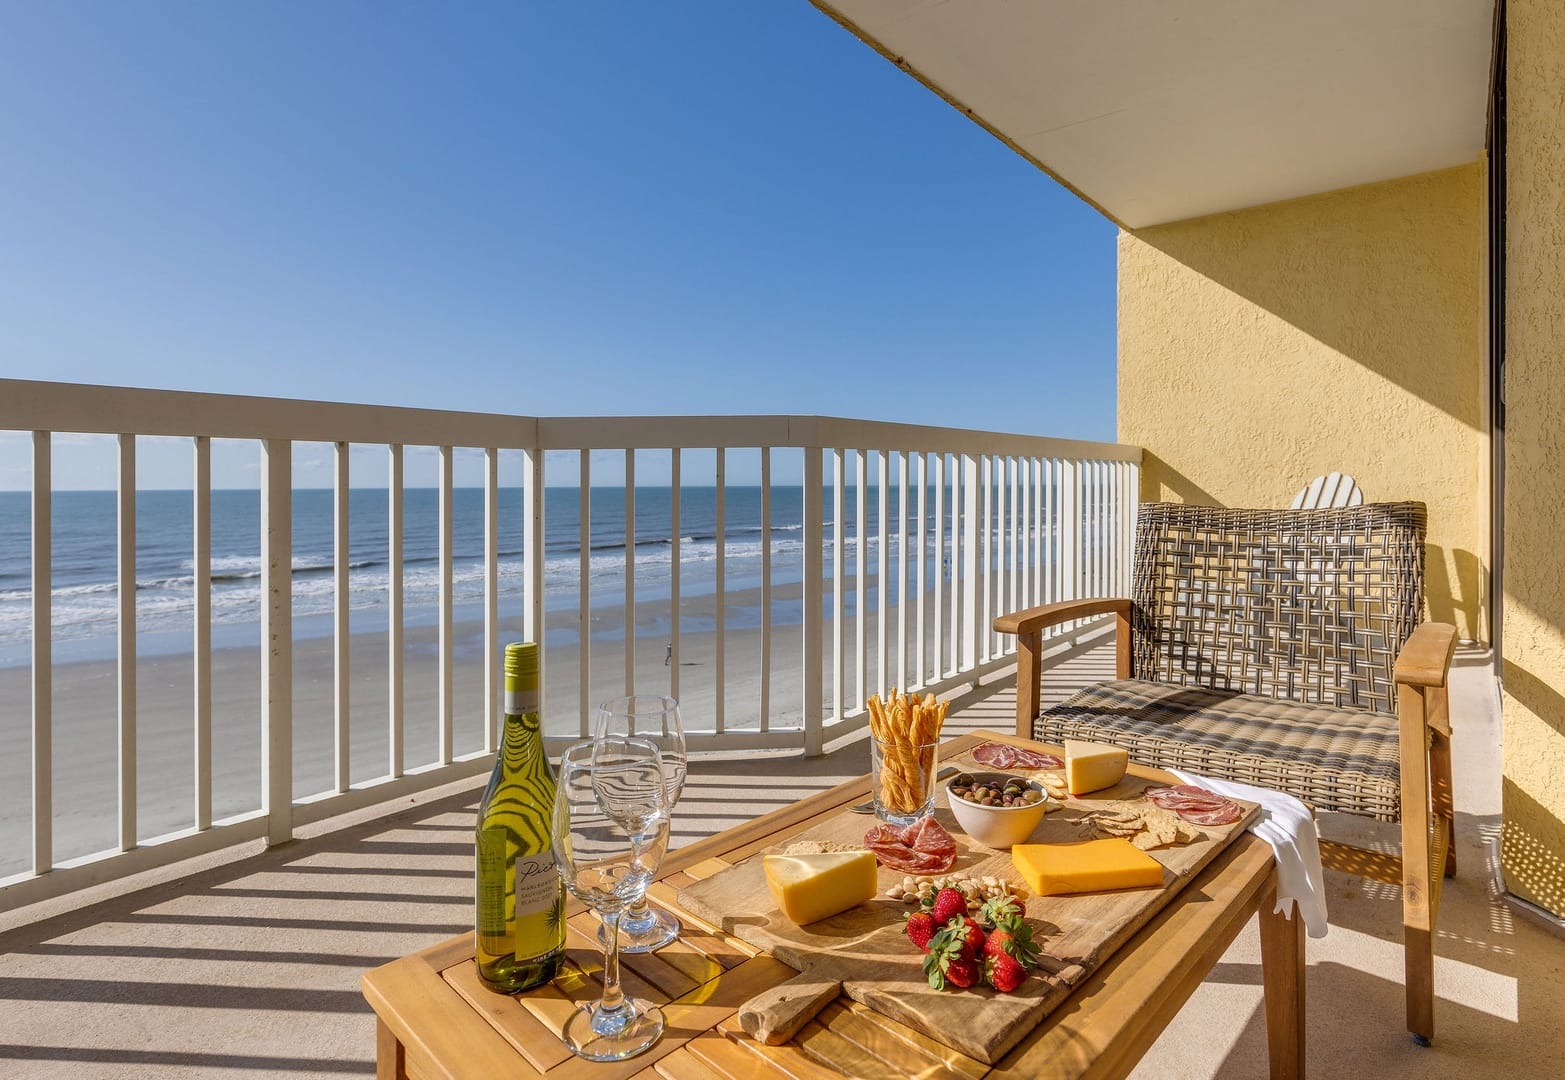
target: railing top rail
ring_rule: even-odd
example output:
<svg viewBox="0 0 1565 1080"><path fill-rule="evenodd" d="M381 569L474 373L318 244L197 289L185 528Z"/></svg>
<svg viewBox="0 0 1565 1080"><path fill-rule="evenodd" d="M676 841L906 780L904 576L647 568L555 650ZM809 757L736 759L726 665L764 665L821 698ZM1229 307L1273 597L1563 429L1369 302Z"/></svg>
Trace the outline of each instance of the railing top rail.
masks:
<svg viewBox="0 0 1565 1080"><path fill-rule="evenodd" d="M352 442L421 445L493 446L516 449L529 449L536 443L537 423L533 417L277 398L8 379L0 381L0 430L43 430L67 432L254 439L280 439L307 442Z"/></svg>
<svg viewBox="0 0 1565 1080"><path fill-rule="evenodd" d="M0 379L0 429L252 439L276 438L307 442L356 442L552 450L779 447L840 447L874 450L992 454L1141 462L1142 448L1117 443L1063 439L1044 436L811 415L721 415L585 417L541 417L36 381Z"/></svg>

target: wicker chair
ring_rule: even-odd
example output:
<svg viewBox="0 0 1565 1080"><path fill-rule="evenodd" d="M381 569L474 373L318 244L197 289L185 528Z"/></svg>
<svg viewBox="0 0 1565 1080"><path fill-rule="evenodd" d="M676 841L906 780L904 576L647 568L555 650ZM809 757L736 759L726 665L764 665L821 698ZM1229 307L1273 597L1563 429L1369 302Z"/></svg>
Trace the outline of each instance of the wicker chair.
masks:
<svg viewBox="0 0 1565 1080"><path fill-rule="evenodd" d="M1131 598L1066 601L1001 616L994 629L1018 636L1017 734L1055 745L1074 737L1124 746L1136 762L1250 783L1291 793L1315 808L1401 822L1407 1026L1421 1044L1433 1038L1433 933L1442 877L1455 875L1447 680L1455 639L1454 626L1421 622L1426 512L1422 503L1401 502L1321 510L1244 510L1162 503L1141 505L1137 526ZM1111 613L1117 617L1116 680L1089 687L1039 715L1041 631L1057 623Z"/></svg>

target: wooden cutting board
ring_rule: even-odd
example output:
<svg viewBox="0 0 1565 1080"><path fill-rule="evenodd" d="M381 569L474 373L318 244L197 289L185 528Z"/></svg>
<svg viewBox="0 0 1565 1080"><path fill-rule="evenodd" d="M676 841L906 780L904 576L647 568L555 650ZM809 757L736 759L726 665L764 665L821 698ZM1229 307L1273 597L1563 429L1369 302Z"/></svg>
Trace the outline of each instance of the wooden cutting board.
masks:
<svg viewBox="0 0 1565 1080"><path fill-rule="evenodd" d="M838 916L799 928L783 916L770 898L760 854L681 890L679 900L691 912L801 971L800 976L755 998L741 1009L740 1021L751 1035L769 1042L785 1041L841 992L980 1061L993 1064L1026 1035L1096 967L1143 926L1259 813L1259 807L1241 803L1246 815L1235 825L1204 829L1206 840L1149 853L1165 866L1164 887L1067 896L1028 896L1007 852L977 845L958 828L941 792L935 815L957 840L958 856L951 873L990 875L1009 881L1025 897L1026 917L1043 949L1042 966L1013 994L999 994L987 988L931 990L921 971L923 956L901 933L902 917L915 906L886 898L883 893L905 875L880 868L880 896ZM1095 836L1078 822L1111 801L1136 799L1150 780L1132 775L1113 789L1070 800L1045 816L1029 842L1078 842ZM860 846L873 817L844 812L790 838L773 852L808 839ZM949 761L969 771L990 771L963 753Z"/></svg>

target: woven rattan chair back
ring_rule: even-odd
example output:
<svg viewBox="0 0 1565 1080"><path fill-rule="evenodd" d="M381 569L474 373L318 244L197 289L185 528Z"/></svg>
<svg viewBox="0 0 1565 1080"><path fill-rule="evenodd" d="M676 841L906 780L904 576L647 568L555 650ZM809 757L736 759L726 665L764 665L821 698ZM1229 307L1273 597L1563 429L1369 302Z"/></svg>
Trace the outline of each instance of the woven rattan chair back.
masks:
<svg viewBox="0 0 1565 1080"><path fill-rule="evenodd" d="M1251 510L1164 503L1142 504L1138 516L1132 596L1134 640L1132 674L1141 680L1224 689L1285 700L1386 713L1396 712L1393 667L1398 653L1422 617L1425 558L1426 509L1422 503L1400 501L1324 510Z"/></svg>

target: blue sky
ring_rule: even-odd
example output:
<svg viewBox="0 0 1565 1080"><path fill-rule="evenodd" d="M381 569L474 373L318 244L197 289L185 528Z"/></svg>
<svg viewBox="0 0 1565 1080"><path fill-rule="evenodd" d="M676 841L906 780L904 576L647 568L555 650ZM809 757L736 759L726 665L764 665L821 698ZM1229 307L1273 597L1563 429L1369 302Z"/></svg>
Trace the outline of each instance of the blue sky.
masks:
<svg viewBox="0 0 1565 1080"><path fill-rule="evenodd" d="M0 358L4 376L539 414L811 412L1111 440L1114 426L1114 227L801 0L758 4L104 3L0 1ZM109 487L113 451L107 440L75 439L56 446L57 487ZM148 488L189 484L188 450L147 446L139 479ZM0 487L26 486L28 443L11 435L0 440ZM220 487L252 482L223 455L215 465Z"/></svg>

